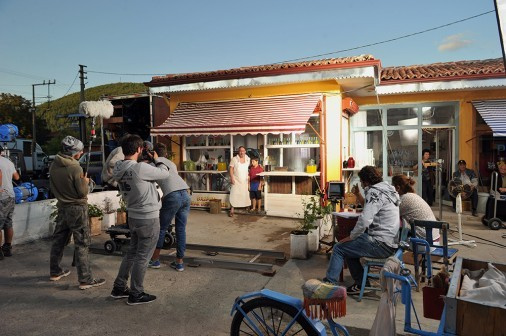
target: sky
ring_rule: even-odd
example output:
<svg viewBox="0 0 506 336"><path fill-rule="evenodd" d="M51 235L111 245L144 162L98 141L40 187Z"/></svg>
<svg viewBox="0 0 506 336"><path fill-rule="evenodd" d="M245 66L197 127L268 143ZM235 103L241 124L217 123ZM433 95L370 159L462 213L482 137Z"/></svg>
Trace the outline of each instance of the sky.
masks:
<svg viewBox="0 0 506 336"><path fill-rule="evenodd" d="M494 10L494 0L351 0L184 0L85 0L0 0L0 93L16 94L32 101L32 85L55 79L57 85L51 85L49 94L53 100L80 90L78 74L79 64L87 65L86 87L121 82L145 82L158 75L219 70L297 60L332 58L370 54L381 61L383 67L495 58L502 57L496 17L494 12L438 29L432 29ZM47 86L36 86L36 105L47 101ZM400 40L395 38L429 30ZM376 43L396 39L387 43Z"/></svg>

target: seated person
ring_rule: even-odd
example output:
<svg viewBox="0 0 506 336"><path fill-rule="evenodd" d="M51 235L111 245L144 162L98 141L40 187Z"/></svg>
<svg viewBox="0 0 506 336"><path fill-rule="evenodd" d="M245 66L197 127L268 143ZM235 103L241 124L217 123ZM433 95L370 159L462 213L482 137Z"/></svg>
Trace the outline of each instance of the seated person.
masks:
<svg viewBox="0 0 506 336"><path fill-rule="evenodd" d="M360 257L386 258L394 254L397 247L397 241L400 224L399 217L399 195L391 185L384 181L380 172L374 166L365 166L359 171L358 175L365 193L365 204L362 212L349 236L343 239L334 245L333 251L324 281L337 285L339 276L342 270L345 258L352 277L355 283L347 288L347 294L356 295L360 293L360 286L363 276L363 268L360 262Z"/></svg>
<svg viewBox="0 0 506 336"><path fill-rule="evenodd" d="M498 164L498 174L497 189L495 189L495 175L492 175L491 194L487 201L485 218L489 219L494 217L495 198L498 196L497 202L502 202L497 204L496 216L502 219L506 219L506 206L503 205L506 201L498 197L506 196L506 162L501 160Z"/></svg>
<svg viewBox="0 0 506 336"><path fill-rule="evenodd" d="M400 196L401 204L400 202L399 210L401 218L406 220L406 222L410 223L414 220L423 220L436 221L433 211L427 203L420 196L416 194L413 186L417 182L413 179L404 175L397 175L392 178L392 184ZM426 234L424 228L416 227L416 236L425 239ZM434 242L439 240L440 234L438 229L433 229L432 234Z"/></svg>
<svg viewBox="0 0 506 336"><path fill-rule="evenodd" d="M477 176L473 170L466 168L466 160L458 160L458 170L452 174L454 179L459 178L462 182L463 185L469 185L472 189L472 193L470 198L472 207L472 215L477 216L476 212L478 201L478 196L477 189L478 181ZM453 198L453 208L456 209L456 200L457 199Z"/></svg>

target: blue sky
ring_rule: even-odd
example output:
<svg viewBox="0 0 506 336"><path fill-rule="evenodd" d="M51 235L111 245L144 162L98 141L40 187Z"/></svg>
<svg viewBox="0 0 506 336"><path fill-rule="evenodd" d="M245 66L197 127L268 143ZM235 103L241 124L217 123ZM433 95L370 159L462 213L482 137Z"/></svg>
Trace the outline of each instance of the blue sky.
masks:
<svg viewBox="0 0 506 336"><path fill-rule="evenodd" d="M306 57L317 58L342 57L369 53L381 60L383 66L424 64L439 62L495 58L502 56L495 14L491 13L461 23L392 42L320 57L313 56L374 43L422 31L493 10L494 0L390 0L378 1L356 0L350 1L332 0L191 0L179 1L147 0L143 1L119 0L0 0L0 92L18 94L32 100L32 84L55 79L57 85L50 86L53 99L79 91L78 64L87 65L87 87L118 82L141 82L151 80L151 75L205 71L274 63ZM35 89L38 97L47 95L47 88L40 86ZM108 72L122 75L109 75L95 72ZM37 98L37 103L43 102L43 98ZM150 74L136 76L126 74Z"/></svg>

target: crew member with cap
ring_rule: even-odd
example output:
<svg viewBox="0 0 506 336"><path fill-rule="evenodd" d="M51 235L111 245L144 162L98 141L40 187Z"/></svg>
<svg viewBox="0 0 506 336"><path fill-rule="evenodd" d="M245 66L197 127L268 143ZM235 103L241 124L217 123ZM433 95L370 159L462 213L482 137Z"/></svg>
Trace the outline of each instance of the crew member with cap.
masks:
<svg viewBox="0 0 506 336"><path fill-rule="evenodd" d="M8 159L0 155L0 244L2 241L2 230L5 235L5 240L0 250L0 260L3 259L4 255L8 257L12 256L11 247L13 236L13 226L12 220L15 204L15 197L12 180L19 180L20 176L16 170L14 164ZM3 150L0 146L0 152Z"/></svg>
<svg viewBox="0 0 506 336"><path fill-rule="evenodd" d="M70 274L70 270L61 268L60 264L62 259L64 248L72 235L74 240L75 250L75 261L78 274L79 288L83 290L105 284L105 279L94 279L90 267L88 251L91 240L88 222L88 211L87 198L90 183L93 183L83 172L78 160L83 153L83 142L71 136L66 136L62 141L62 151L57 154L50 168L50 187L57 200L57 218L50 255L50 281L57 281Z"/></svg>
<svg viewBox="0 0 506 336"><path fill-rule="evenodd" d="M452 174L454 179L458 178L461 180L463 185L468 185L472 189L472 193L470 198L472 207L472 215L477 217L476 208L477 210L478 198L477 190L478 182L477 176L472 169L466 169L466 160L458 160L458 170ZM453 202L453 208L456 209L456 200L454 197Z"/></svg>

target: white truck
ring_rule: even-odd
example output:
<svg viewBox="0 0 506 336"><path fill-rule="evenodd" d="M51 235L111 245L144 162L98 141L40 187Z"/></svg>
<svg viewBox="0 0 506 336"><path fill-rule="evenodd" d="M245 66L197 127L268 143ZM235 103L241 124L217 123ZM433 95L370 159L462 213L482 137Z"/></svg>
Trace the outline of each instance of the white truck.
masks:
<svg viewBox="0 0 506 336"><path fill-rule="evenodd" d="M30 139L17 138L13 141L2 142L0 145L5 146L12 151L21 152L24 159L24 165L18 162L17 166L22 170L23 165L27 173L35 175L40 175L45 169L47 165L47 155L43 151L39 144L36 144L35 149L35 167L33 164L32 147L32 140Z"/></svg>

